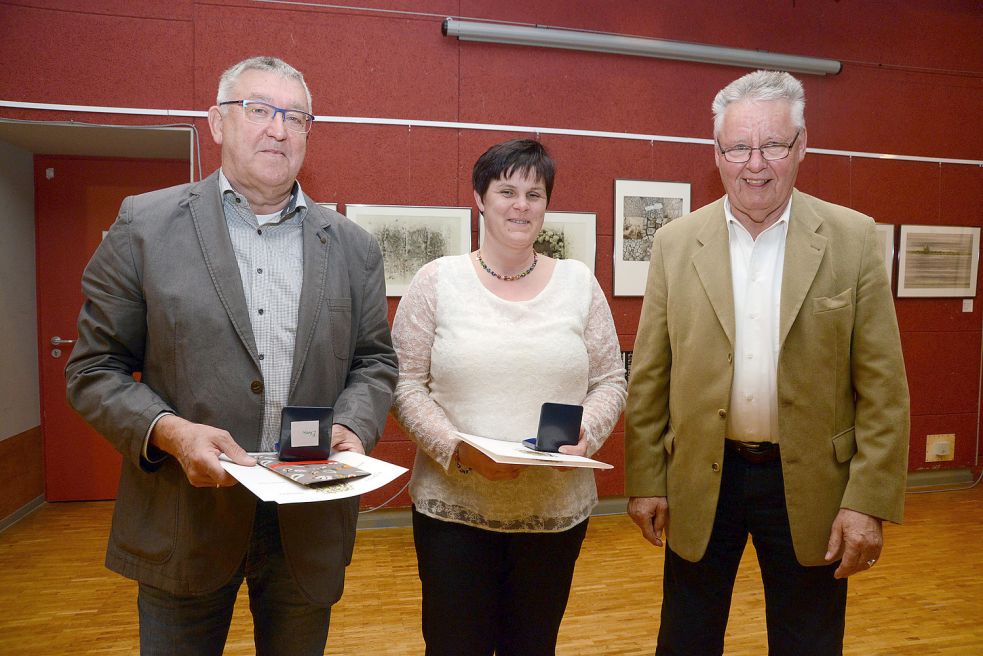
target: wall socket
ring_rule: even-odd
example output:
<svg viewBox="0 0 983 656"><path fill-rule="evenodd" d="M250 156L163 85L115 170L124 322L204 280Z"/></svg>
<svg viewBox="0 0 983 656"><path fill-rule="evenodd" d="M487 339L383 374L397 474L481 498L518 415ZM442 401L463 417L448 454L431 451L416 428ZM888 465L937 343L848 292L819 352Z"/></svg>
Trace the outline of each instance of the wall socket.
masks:
<svg viewBox="0 0 983 656"><path fill-rule="evenodd" d="M926 454L925 461L929 462L950 461L954 460L954 452L955 434L935 434L926 436Z"/></svg>

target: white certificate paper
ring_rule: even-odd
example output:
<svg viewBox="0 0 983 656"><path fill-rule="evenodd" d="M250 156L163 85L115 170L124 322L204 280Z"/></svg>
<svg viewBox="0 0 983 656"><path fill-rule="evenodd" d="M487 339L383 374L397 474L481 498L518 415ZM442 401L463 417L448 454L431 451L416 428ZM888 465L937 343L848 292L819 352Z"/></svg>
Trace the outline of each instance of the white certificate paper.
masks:
<svg viewBox="0 0 983 656"><path fill-rule="evenodd" d="M259 465L250 467L238 465L221 456L220 461L225 470L263 501L273 501L279 504L312 502L334 500L360 495L379 488L393 481L408 470L399 466L361 454L349 451L337 451L331 453L331 459L370 472L370 476L316 488L304 486Z"/></svg>
<svg viewBox="0 0 983 656"><path fill-rule="evenodd" d="M458 432L457 434L461 439L477 449L497 463L510 464L607 469L613 469L612 465L584 457L557 453L536 451L527 447L520 442L512 442Z"/></svg>

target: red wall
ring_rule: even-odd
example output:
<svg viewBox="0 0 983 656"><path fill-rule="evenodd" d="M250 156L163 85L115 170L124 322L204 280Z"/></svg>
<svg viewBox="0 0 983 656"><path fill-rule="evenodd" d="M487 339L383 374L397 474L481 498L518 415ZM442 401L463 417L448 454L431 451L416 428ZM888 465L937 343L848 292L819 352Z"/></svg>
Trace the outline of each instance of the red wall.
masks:
<svg viewBox="0 0 983 656"><path fill-rule="evenodd" d="M709 138L711 134L710 103L717 89L747 71L730 67L601 54L461 42L440 35L441 17L451 15L606 31L843 60L843 73L830 77L804 76L810 147L944 158L983 160L983 135L978 118L983 101L983 11L975 0L850 2L774 0L693 0L580 2L536 0L390 0L354 0L351 4L435 14L431 16L377 13L231 0L25 0L0 3L0 99L64 104L205 110L213 102L218 74L230 64L252 54L277 54L306 73L317 114L521 125ZM301 182L319 200L347 203L471 205L469 175L472 162L488 145L512 135L489 131L323 123L315 126ZM960 299L898 299L897 304L912 398L911 470L975 465L980 395L981 309L962 314ZM983 226L983 170L976 166L842 157L812 153L800 168L799 189L872 215L878 222ZM604 290L612 290L613 179L690 181L694 209L722 195L709 146L542 134L560 167L551 209L597 212L597 276ZM0 117L164 124L165 117L113 116L0 108ZM641 298L610 299L624 349L632 348ZM925 464L925 434L955 432L957 454L953 463ZM376 454L406 463L414 445L392 424ZM204 168L207 173L220 163L203 119L195 121L202 132ZM621 494L621 468L598 476L602 494ZM600 457L622 463L621 424Z"/></svg>

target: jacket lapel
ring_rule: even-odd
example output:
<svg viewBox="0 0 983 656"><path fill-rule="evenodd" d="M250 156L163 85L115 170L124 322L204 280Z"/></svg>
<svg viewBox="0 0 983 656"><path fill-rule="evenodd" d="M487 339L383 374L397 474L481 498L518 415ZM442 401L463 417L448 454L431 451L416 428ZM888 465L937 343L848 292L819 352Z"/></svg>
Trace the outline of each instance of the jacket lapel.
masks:
<svg viewBox="0 0 983 656"><path fill-rule="evenodd" d="M702 285L720 324L732 346L734 342L735 316L730 260L729 235L723 209L723 198L717 202L712 214L697 234L696 238L701 247L694 255L692 260Z"/></svg>
<svg viewBox="0 0 983 656"><path fill-rule="evenodd" d="M218 185L218 171L190 189L188 201L190 212L207 268L222 304L237 334L258 366L258 357L238 264L228 231Z"/></svg>
<svg viewBox="0 0 983 656"><path fill-rule="evenodd" d="M824 255L828 239L816 233L823 220L809 206L806 196L793 189L792 206L786 241L783 276L781 291L779 335L779 351L783 347L785 340L815 278Z"/></svg>
<svg viewBox="0 0 983 656"><path fill-rule="evenodd" d="M290 391L292 393L299 379L311 343L314 338L316 325L323 307L327 286L328 255L333 241L330 227L333 219L326 213L311 199L305 195L308 210L304 218L303 231L303 280L300 301Z"/></svg>

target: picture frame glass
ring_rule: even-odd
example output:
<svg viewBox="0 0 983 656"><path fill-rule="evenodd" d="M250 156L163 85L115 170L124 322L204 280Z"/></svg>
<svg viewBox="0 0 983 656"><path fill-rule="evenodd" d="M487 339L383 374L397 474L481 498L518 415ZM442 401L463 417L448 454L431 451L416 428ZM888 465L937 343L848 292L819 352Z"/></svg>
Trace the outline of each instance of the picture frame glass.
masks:
<svg viewBox="0 0 983 656"><path fill-rule="evenodd" d="M632 180L615 180L614 235L614 296L644 296L652 247L656 232L666 224L690 212L691 187L689 183Z"/></svg>
<svg viewBox="0 0 983 656"><path fill-rule="evenodd" d="M980 228L944 226L902 225L898 249L898 297L954 297L971 298L976 296L977 279L980 255Z"/></svg>
<svg viewBox="0 0 983 656"><path fill-rule="evenodd" d="M900 230L897 296L902 297L957 297L970 298L976 296L979 259L980 227L902 225Z"/></svg>
<svg viewBox="0 0 983 656"><path fill-rule="evenodd" d="M875 224L875 231L878 241L879 250L882 254L889 285L890 286L892 282L895 250L894 235L894 224Z"/></svg>
<svg viewBox="0 0 983 656"><path fill-rule="evenodd" d="M426 263L444 256L469 254L471 250L471 209L466 207L438 207L347 204L344 211L348 218L365 229L376 238L382 251L385 269L386 295L390 297L400 297L405 293L413 276Z"/></svg>
<svg viewBox="0 0 983 656"><path fill-rule="evenodd" d="M583 262L594 274L596 259L596 214L588 212L556 211L546 211L542 230L533 247L539 253L558 259L573 259ZM484 216L479 212L479 245L484 239Z"/></svg>

